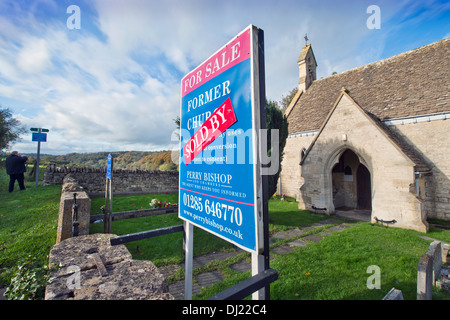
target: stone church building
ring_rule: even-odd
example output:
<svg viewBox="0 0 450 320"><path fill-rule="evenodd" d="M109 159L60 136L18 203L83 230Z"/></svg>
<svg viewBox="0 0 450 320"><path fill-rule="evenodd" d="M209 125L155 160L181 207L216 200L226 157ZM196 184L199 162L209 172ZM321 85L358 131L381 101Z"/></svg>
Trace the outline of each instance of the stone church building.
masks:
<svg viewBox="0 0 450 320"><path fill-rule="evenodd" d="M286 111L289 124L289 134L284 151L279 187L280 192L296 198L300 208L331 214L342 211L365 213L372 222L381 221L390 222L392 226L417 230L423 232L428 231L427 217L450 220L450 38L398 55L321 79L316 79L317 64L311 45L304 46L298 59L299 71L299 89Z"/></svg>

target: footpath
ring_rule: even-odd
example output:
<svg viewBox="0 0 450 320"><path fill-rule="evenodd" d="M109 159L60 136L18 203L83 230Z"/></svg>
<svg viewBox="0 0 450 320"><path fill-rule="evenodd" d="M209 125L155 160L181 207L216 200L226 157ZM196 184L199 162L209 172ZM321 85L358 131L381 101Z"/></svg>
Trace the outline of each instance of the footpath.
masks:
<svg viewBox="0 0 450 320"><path fill-rule="evenodd" d="M286 231L281 231L274 234L270 237L269 242L271 248L269 252L271 261L278 255L286 254L292 251L297 247L305 246L311 243L318 242L335 232L339 232L352 226L352 222L345 222L341 219L333 217L305 227L290 229ZM251 270L250 255L241 255L242 259L235 263L236 256L244 252L244 251L236 247L234 251L226 252L214 252L199 256L193 258L193 290L192 295L194 296L200 293L202 287L208 287L225 279L224 275L215 267L217 259L225 262L229 261L229 267L233 270L240 272L246 272ZM178 270L184 267L184 263L177 265L169 265L158 268L168 279L169 283L169 291L177 301L184 299L184 280L172 281L170 279L175 274L185 270ZM209 270L203 272L200 270Z"/></svg>

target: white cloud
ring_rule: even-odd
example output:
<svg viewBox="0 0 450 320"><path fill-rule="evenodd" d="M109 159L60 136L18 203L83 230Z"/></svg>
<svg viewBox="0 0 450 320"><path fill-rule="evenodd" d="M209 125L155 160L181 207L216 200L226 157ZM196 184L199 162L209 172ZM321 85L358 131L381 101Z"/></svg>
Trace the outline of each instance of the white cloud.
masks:
<svg viewBox="0 0 450 320"><path fill-rule="evenodd" d="M23 46L18 55L17 63L20 68L27 73L37 73L43 71L50 66L50 57L45 39L31 38Z"/></svg>

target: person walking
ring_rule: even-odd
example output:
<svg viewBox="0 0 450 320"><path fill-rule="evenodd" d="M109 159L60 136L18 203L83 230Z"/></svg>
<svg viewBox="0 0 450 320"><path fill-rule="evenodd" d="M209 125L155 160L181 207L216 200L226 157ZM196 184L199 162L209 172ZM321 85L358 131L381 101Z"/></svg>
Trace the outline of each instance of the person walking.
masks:
<svg viewBox="0 0 450 320"><path fill-rule="evenodd" d="M26 156L20 155L17 151L13 151L6 159L6 169L7 173L10 177L9 188L9 192L13 191L15 182L17 179L19 186L20 190L25 190L24 181L24 173L26 170L25 163L28 159Z"/></svg>

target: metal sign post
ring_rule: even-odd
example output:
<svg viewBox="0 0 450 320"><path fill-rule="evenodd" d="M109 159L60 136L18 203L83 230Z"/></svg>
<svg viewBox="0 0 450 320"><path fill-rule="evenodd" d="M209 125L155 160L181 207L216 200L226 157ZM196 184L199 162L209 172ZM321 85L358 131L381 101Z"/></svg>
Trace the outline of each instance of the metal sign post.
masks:
<svg viewBox="0 0 450 320"><path fill-rule="evenodd" d="M112 190L112 177L113 163L113 159L109 153L107 160L106 180L105 183L105 205L103 210L104 212L104 233L111 233L112 215L112 197L113 199Z"/></svg>
<svg viewBox="0 0 450 320"><path fill-rule="evenodd" d="M185 220L184 225L184 244L185 266L185 300L192 300L192 288L193 272L192 274L193 266L193 226L194 225Z"/></svg>
<svg viewBox="0 0 450 320"><path fill-rule="evenodd" d="M265 113L261 111L265 104L263 31L251 25L229 42L182 79L181 83L180 146L179 217L185 221L186 282L185 297L189 300L192 296L192 249L193 242L191 229L194 225L230 242L252 254L253 276L269 268L265 254L267 245L264 240L265 225L268 223L266 215L267 207L263 204L268 200L263 189L264 180L261 171L260 132L265 126ZM268 295L256 293L254 299L268 298Z"/></svg>
<svg viewBox="0 0 450 320"><path fill-rule="evenodd" d="M38 142L37 149L36 172L35 184L35 188L38 188L39 173L40 153L40 143L42 142L46 142L47 140L47 132L49 132L49 129L41 128L31 128L30 131L33 131L32 136L32 141L36 141Z"/></svg>

